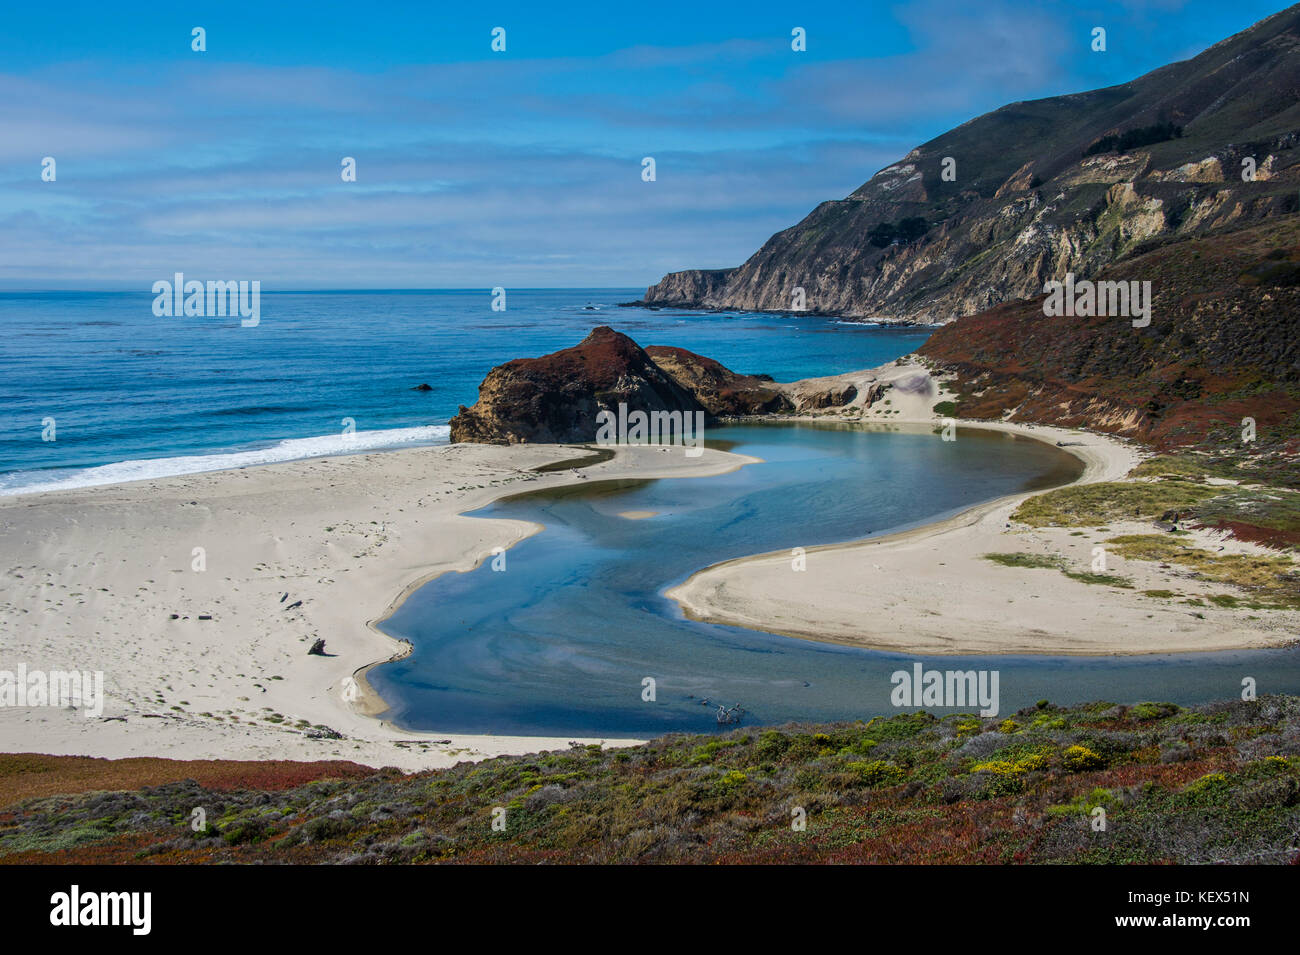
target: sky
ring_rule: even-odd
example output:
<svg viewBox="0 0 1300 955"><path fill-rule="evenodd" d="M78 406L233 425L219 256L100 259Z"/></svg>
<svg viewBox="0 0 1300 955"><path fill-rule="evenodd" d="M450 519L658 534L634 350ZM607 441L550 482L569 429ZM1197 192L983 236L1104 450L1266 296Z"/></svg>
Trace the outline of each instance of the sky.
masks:
<svg viewBox="0 0 1300 955"><path fill-rule="evenodd" d="M793 225L821 201L843 197L921 142L1006 103L1114 85L1196 53L1284 7L1276 3L1161 0L1101 3L922 0L915 2L752 2L444 3L241 2L149 4L97 2L7 5L0 35L0 289L142 288L183 271L187 278L261 281L263 290L337 288L645 287L673 269L738 266L773 233ZM1096 26L1108 31L1105 53L1090 49ZM341 176L344 156L355 160L355 182ZM805 30L806 50L792 50L793 29ZM193 29L204 29L206 50L194 51ZM644 158L654 158L655 180L643 180ZM491 49L497 27L504 29L505 50ZM54 159L54 181L41 177L46 157Z"/></svg>

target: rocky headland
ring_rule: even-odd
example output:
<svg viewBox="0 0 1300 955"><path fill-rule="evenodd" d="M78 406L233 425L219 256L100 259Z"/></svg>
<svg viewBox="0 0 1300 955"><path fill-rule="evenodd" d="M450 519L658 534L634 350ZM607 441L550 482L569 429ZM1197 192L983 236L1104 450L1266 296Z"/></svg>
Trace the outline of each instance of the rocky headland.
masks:
<svg viewBox="0 0 1300 955"><path fill-rule="evenodd" d="M1138 256L1153 242L1177 241L1247 227L1297 211L1300 171L1300 130L1296 116L1300 6L1293 6L1191 58L1114 87L1004 106L925 143L882 170L847 197L821 203L801 222L776 234L738 268L674 271L649 288L639 305L783 312L800 311L795 289L803 289L803 311L877 321L941 324L1042 292L1044 282L1071 272L1086 279L1115 263Z"/></svg>

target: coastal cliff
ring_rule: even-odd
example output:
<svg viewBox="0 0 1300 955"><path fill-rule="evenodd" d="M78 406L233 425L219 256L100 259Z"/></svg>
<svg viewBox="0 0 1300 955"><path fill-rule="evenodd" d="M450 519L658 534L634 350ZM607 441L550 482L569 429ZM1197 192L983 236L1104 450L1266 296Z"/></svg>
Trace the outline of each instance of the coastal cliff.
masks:
<svg viewBox="0 0 1300 955"><path fill-rule="evenodd" d="M707 303L724 294L729 280L737 269L719 269L715 270L687 270L668 274L658 283L648 289L646 296L646 303L660 305L673 305L692 308L707 307Z"/></svg>
<svg viewBox="0 0 1300 955"><path fill-rule="evenodd" d="M620 403L640 412L702 412L707 420L725 415L775 412L793 407L776 387L761 378L734 373L717 362L679 348L651 346L645 350L628 337L605 326L594 329L579 345L537 358L516 359L492 369L480 386L478 402L471 408L462 405L450 423L450 442L502 443L592 441L598 430L597 416L602 410L616 413Z"/></svg>
<svg viewBox="0 0 1300 955"><path fill-rule="evenodd" d="M673 272L648 289L642 305L788 312L796 310L795 288L802 288L807 312L894 322L941 323L1041 293L1045 281L1072 272L1085 279L1126 258L1153 240L1192 237L1246 227L1296 210L1300 165L1300 128L1294 108L1300 83L1300 11L1300 5L1281 12L1183 62L1166 66L1118 87L1007 105L937 137L881 171L845 199L823 202L798 224L775 235L739 268ZM1247 166L1253 166L1253 181L1242 181Z"/></svg>

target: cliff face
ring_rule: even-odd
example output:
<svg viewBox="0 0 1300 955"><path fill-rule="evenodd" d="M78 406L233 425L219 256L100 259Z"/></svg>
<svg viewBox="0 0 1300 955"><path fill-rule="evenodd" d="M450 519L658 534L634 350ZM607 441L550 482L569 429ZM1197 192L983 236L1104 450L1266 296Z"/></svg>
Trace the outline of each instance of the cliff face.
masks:
<svg viewBox="0 0 1300 955"><path fill-rule="evenodd" d="M1300 215L1277 222L1201 239L1161 243L1103 271L1100 279L1152 281L1150 326L1135 329L1127 317L1047 317L1042 297L1003 305L978 316L963 318L935 332L918 353L937 370L955 375L956 417L1000 418L1085 427L1132 437L1163 447L1240 444L1243 418L1253 418L1258 432L1255 447L1296 452L1300 447Z"/></svg>
<svg viewBox="0 0 1300 955"><path fill-rule="evenodd" d="M644 350L631 339L608 327L598 327L579 345L538 358L512 360L491 370L479 388L479 399L471 409L461 405L458 415L450 420L451 442L506 443L592 441L598 430L597 416L603 409L617 414L619 403L626 403L629 411L704 412L707 420L716 416L785 410L792 407L780 392L758 378L735 374L717 362L682 349L657 347Z"/></svg>
<svg viewBox="0 0 1300 955"><path fill-rule="evenodd" d="M1186 237L1245 226L1296 210L1300 166L1300 10L1299 5L1278 14L1186 61L1167 66L1127 84L1087 93L1012 104L941 135L880 172L844 200L824 202L797 225L774 236L740 268L671 273L647 291L644 305L795 311L795 288L803 288L807 311L889 321L943 322L1041 292L1045 281L1071 273L1088 278L1153 238ZM1243 159L1255 161L1255 181L1242 181Z"/></svg>
<svg viewBox="0 0 1300 955"><path fill-rule="evenodd" d="M684 307L706 307L705 303L724 293L729 279L736 270L732 269L715 270L688 270L668 274L658 283L647 290L646 300L659 305L672 305Z"/></svg>

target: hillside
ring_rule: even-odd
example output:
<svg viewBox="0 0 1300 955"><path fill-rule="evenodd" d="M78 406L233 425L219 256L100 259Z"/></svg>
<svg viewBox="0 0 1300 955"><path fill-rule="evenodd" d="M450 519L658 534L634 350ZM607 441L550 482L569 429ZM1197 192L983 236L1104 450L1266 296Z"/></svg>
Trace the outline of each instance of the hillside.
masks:
<svg viewBox="0 0 1300 955"><path fill-rule="evenodd" d="M1084 93L1010 104L942 134L876 174L846 198L824 202L798 224L773 236L739 268L674 272L648 289L642 305L791 311L794 287L805 289L807 311L889 321L942 323L1041 292L1045 281L1071 272L1087 278L1154 239L1196 236L1257 223L1296 210L1300 153L1300 6L1293 6L1210 48L1193 59L1166 66L1123 85ZM1242 160L1250 157L1256 162L1256 180L1242 182ZM944 180L944 159L955 159L955 181Z"/></svg>
<svg viewBox="0 0 1300 955"><path fill-rule="evenodd" d="M1294 215L1252 228L1182 241L1158 241L1137 249L1121 262L1100 271L1099 280L1151 281L1152 301L1150 326L1135 329L1125 317L1047 317L1043 310L1044 295L1009 303L938 329L917 354L937 371L955 376L948 388L959 396L950 412L956 417L1001 418L1084 427L1130 437L1161 448L1185 447L1242 448L1242 421L1253 418L1258 433L1249 450L1300 451L1300 218Z"/></svg>
<svg viewBox="0 0 1300 955"><path fill-rule="evenodd" d="M1186 708L1166 703L1056 707L1045 701L1002 719L920 713L831 725L741 729L709 736L670 735L626 750L572 745L569 751L496 759L407 776L389 769L289 786L187 781L98 793L82 774L59 795L27 800L0 811L0 863L430 862L566 862L1133 863L1296 862L1300 823L1300 698L1266 697ZM5 765L3 774L25 796L24 766ZM58 777L60 757L43 757L31 771ZM208 828L197 833L191 826L196 806L205 809ZM504 832L492 829L495 809L503 811Z"/></svg>

